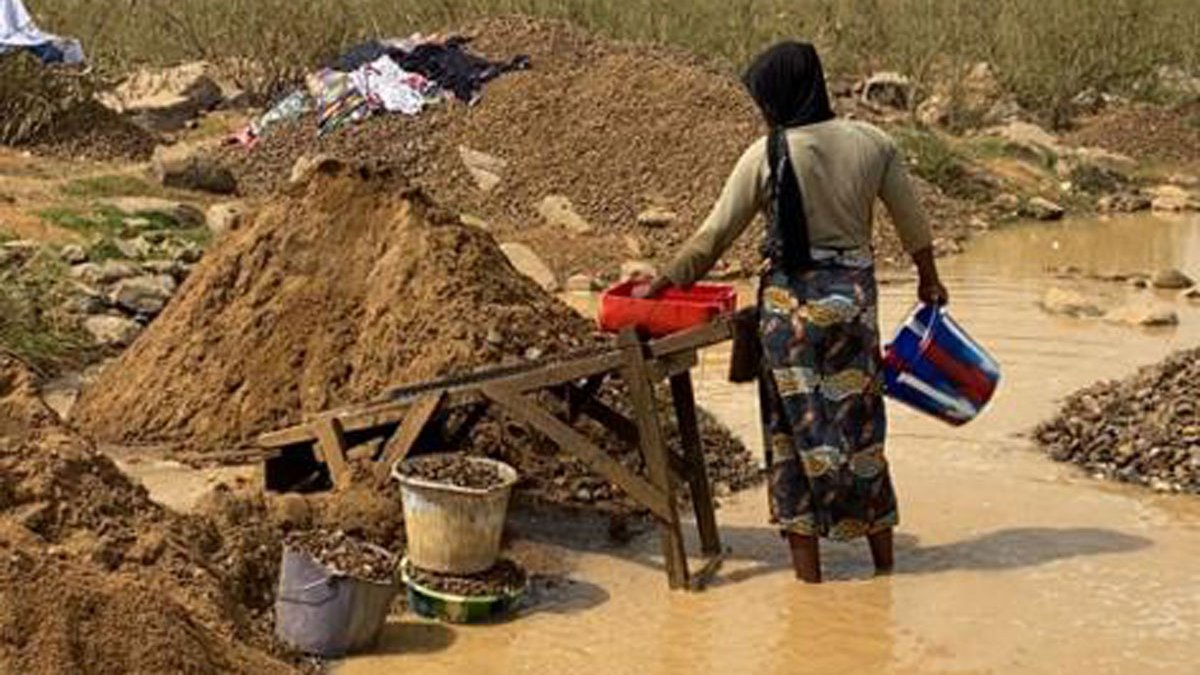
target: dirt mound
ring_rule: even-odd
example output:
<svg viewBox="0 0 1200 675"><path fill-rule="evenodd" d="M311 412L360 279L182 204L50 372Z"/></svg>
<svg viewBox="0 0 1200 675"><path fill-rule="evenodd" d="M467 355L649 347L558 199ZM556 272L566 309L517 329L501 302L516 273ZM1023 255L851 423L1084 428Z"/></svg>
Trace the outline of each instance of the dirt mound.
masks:
<svg viewBox="0 0 1200 675"><path fill-rule="evenodd" d="M1106 477L1150 486L1159 490L1200 494L1200 458L1196 454L1200 444L1200 348L1176 354L1160 364L1146 368L1125 381L1099 383L1072 395L1056 418L1037 428L1036 437L1056 460L1074 462Z"/></svg>
<svg viewBox="0 0 1200 675"><path fill-rule="evenodd" d="M94 101L90 101L71 108L57 115L45 129L21 144L37 154L73 159L82 158L93 160L148 160L159 140L154 135L119 114Z"/></svg>
<svg viewBox="0 0 1200 675"><path fill-rule="evenodd" d="M591 343L591 324L516 272L486 232L461 225L433 209L423 197L384 173L368 175L343 167L320 174L267 206L203 260L172 304L135 345L84 394L76 413L81 428L108 442L180 443L211 450L229 449L271 429L300 421L301 415L374 398L394 386L407 384L486 364L520 361L528 355L550 356Z"/></svg>
<svg viewBox="0 0 1200 675"><path fill-rule="evenodd" d="M151 501L143 488L130 482L110 461L60 427L32 392L32 380L23 367L9 359L0 359L0 548L0 672L87 673L295 673L291 667L262 650L272 648L271 638L226 584L227 577L212 558L225 544L209 522L177 516Z"/></svg>
<svg viewBox="0 0 1200 675"><path fill-rule="evenodd" d="M226 450L251 441L257 434L300 421L304 416L340 405L373 400L392 387L496 364L543 358L606 344L588 321L513 269L488 233L451 221L392 175L333 164L264 207L247 226L228 236L197 268L171 306L125 354L85 391L72 417L88 433L109 443L166 443L203 453ZM520 426L489 419L471 441L474 451L509 461L522 473L525 492L550 500L592 504L621 498L586 470L553 453L547 441ZM708 417L704 417L705 446L716 480L736 490L757 479L757 469L745 448ZM635 462L635 454L614 442L611 449Z"/></svg>
<svg viewBox="0 0 1200 675"><path fill-rule="evenodd" d="M1200 102L1181 106L1170 107L1139 104L1120 107L1105 111L1082 121L1078 130L1067 137L1067 142L1073 145L1100 147L1139 159L1192 164L1200 157Z"/></svg>

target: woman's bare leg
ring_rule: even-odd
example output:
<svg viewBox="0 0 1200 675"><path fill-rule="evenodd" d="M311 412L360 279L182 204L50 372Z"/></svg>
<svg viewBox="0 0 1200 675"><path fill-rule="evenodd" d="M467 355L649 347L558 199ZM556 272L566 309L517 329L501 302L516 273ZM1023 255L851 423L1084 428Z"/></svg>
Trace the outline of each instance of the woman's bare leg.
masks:
<svg viewBox="0 0 1200 675"><path fill-rule="evenodd" d="M868 541L877 576L891 574L894 568L894 542L893 529L889 528L869 535Z"/></svg>
<svg viewBox="0 0 1200 675"><path fill-rule="evenodd" d="M791 551L795 571L797 578L807 583L818 584L822 582L819 548L819 541L817 537L791 533L786 534Z"/></svg>

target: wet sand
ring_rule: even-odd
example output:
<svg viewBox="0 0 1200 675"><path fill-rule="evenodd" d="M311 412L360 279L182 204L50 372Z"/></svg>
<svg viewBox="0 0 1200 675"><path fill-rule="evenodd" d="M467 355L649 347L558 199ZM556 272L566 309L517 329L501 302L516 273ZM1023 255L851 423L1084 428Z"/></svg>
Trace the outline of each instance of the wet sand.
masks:
<svg viewBox="0 0 1200 675"><path fill-rule="evenodd" d="M379 653L347 660L335 670L340 675L396 673L765 673L1175 673L1198 672L1200 645L1200 500L1096 481L1075 468L1050 462L1022 435L1053 412L1059 398L1100 378L1122 376L1179 348L1200 343L1200 308L1177 304L1183 324L1176 330L1150 331L1044 315L1035 305L1047 286L1068 285L1109 296L1150 297L1120 284L1054 280L1046 268L1073 264L1096 274L1147 271L1166 264L1200 272L1200 223L1145 218L1108 223L1019 228L989 235L964 256L943 263L956 317L1002 361L1006 373L1001 393L983 419L956 430L892 405L889 452L903 507L895 577L872 579L865 544L825 546L826 585L812 588L793 581L779 537L767 526L763 488L724 499L718 518L731 555L713 587L697 595L666 590L654 536L642 536L623 548L607 544L603 523L562 520L542 524L518 518L519 552L568 571L572 584L537 593L537 603L510 624L482 627L446 627L404 617L389 626ZM726 349L706 352L697 387L702 402L755 448L761 448L753 390L724 383ZM884 327L895 325L910 304L911 283L884 284Z"/></svg>

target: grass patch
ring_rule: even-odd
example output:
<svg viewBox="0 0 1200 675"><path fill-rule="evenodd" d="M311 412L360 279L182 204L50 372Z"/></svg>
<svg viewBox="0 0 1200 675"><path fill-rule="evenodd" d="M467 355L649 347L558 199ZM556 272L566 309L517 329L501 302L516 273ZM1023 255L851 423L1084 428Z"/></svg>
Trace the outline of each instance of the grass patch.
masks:
<svg viewBox="0 0 1200 675"><path fill-rule="evenodd" d="M912 172L952 197L984 201L993 197L991 189L979 181L969 169L969 159L962 154L943 137L935 132L917 129L898 128L892 130L902 151L910 162Z"/></svg>
<svg viewBox="0 0 1200 675"><path fill-rule="evenodd" d="M65 269L55 256L43 250L21 265L0 270L0 349L22 359L42 375L52 375L81 367L92 359L96 352L91 341L76 319L60 308L65 297L63 285Z"/></svg>
<svg viewBox="0 0 1200 675"><path fill-rule="evenodd" d="M89 235L117 235L124 227L124 221L127 215L115 209L101 207L89 212L67 207L50 207L36 213L44 221L61 228Z"/></svg>
<svg viewBox="0 0 1200 675"><path fill-rule="evenodd" d="M127 175L113 174L83 178L72 180L62 185L58 190L65 196L83 199L91 199L108 197L127 196L139 197L160 195L162 191L141 178Z"/></svg>

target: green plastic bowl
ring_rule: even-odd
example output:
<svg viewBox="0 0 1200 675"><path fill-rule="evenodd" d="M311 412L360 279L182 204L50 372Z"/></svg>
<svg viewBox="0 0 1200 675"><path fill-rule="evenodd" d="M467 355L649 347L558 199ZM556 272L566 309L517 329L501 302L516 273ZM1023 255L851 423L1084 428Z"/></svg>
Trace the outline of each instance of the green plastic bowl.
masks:
<svg viewBox="0 0 1200 675"><path fill-rule="evenodd" d="M430 589L414 581L409 574L409 562L406 558L401 565L402 577L407 589L407 602L410 609L420 617L456 624L473 624L497 622L507 618L515 611L528 589L528 578L522 589L503 595L470 597L445 593Z"/></svg>

